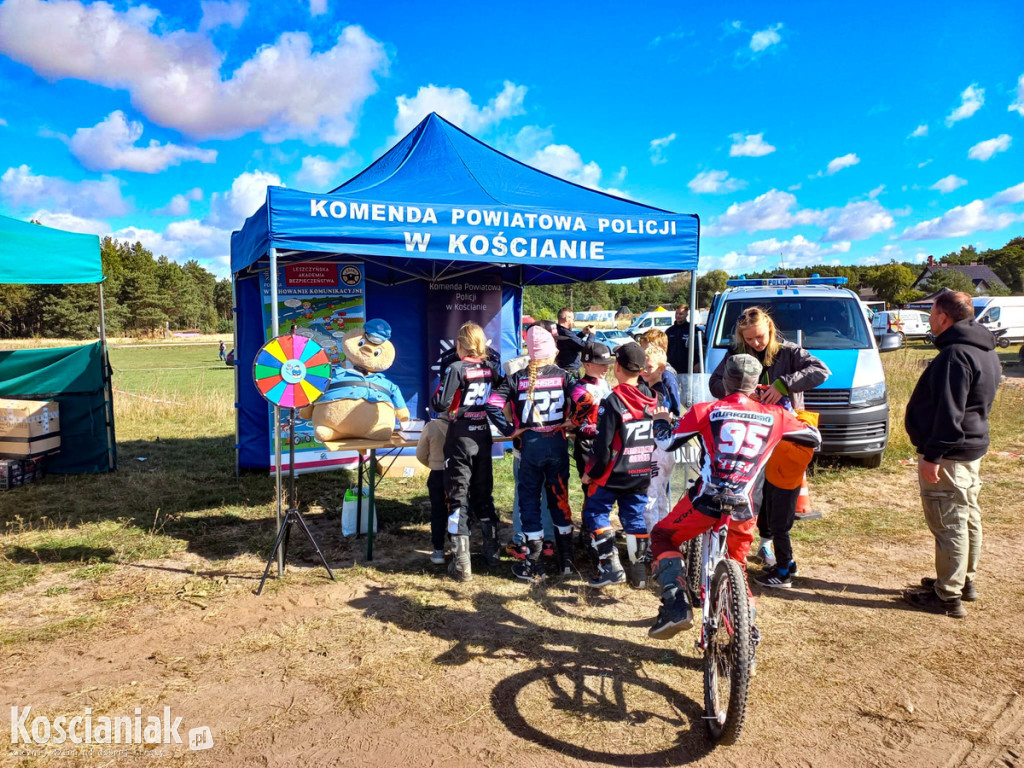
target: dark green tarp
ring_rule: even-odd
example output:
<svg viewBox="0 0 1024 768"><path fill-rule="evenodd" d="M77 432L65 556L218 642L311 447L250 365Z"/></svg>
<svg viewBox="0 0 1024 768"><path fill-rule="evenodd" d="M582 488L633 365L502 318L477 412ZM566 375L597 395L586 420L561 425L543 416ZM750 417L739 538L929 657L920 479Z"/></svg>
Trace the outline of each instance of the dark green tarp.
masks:
<svg viewBox="0 0 1024 768"><path fill-rule="evenodd" d="M48 458L46 464L48 471L59 473L85 473L106 471L116 465L116 447L108 438L108 422L112 423L112 416L105 401L102 345L98 342L83 346L9 351L0 351L0 397L30 400L55 400L59 405L61 452Z"/></svg>
<svg viewBox="0 0 1024 768"><path fill-rule="evenodd" d="M33 284L97 283L103 281L99 238L95 235L73 233L38 225L0 215L0 283Z"/></svg>

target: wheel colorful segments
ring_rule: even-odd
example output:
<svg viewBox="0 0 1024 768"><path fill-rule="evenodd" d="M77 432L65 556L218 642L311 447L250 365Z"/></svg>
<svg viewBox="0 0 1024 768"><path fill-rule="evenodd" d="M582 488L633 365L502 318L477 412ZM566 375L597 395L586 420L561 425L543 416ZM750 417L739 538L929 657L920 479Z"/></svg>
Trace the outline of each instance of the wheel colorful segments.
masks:
<svg viewBox="0 0 1024 768"><path fill-rule="evenodd" d="M311 338L298 335L283 335L270 340L259 351L255 359L253 373L256 386L266 400L280 407L298 409L310 404L321 397L329 385L331 370L330 360L321 346Z"/></svg>

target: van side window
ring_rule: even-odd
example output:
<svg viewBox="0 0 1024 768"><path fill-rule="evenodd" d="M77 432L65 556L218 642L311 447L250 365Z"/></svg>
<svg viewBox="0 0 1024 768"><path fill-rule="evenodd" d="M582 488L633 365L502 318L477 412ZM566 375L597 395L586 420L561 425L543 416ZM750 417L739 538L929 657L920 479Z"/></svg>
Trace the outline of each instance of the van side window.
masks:
<svg viewBox="0 0 1024 768"><path fill-rule="evenodd" d="M999 321L1001 312L1000 311L1000 307L993 307L988 313L988 322L995 322Z"/></svg>

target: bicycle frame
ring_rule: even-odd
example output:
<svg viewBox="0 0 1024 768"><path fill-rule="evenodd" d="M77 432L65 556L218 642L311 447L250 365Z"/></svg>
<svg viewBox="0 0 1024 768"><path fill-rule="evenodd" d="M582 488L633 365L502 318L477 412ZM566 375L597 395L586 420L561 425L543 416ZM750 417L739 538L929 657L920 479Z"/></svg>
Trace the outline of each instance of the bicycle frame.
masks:
<svg viewBox="0 0 1024 768"><path fill-rule="evenodd" d="M728 557L727 544L728 525L731 519L731 514L723 514L713 528L702 535L701 559L702 559L700 595L701 599L702 617L701 632L695 643L696 647L702 650L706 648L707 638L712 630L717 628L712 625L715 620L710 609L711 599L711 583L719 562Z"/></svg>

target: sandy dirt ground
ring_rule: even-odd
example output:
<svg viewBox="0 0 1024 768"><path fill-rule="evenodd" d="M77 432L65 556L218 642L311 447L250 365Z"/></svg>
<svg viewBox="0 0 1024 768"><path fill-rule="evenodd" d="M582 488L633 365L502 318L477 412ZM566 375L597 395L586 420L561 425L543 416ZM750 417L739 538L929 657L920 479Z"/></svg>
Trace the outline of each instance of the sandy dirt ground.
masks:
<svg viewBox="0 0 1024 768"><path fill-rule="evenodd" d="M899 599L900 590L930 571L931 541L924 533L888 542L884 537L854 550L827 535L798 546L802 573L793 590L759 596L759 623L763 636L744 732L736 747L715 747L702 724L701 660L689 632L665 644L647 640L646 629L658 603L652 593L623 587L600 593L587 589L579 577L530 588L509 578L507 564L457 585L426 564L426 537L407 531L381 534L373 567L353 564L355 549L327 546L330 561L340 564L335 583L296 550L284 578L259 597L252 594L263 564L254 557L229 571L208 570L211 563L186 553L179 559L120 566L110 579L60 595L60 605L48 604L46 579L0 605L11 626L30 628L99 597L112 606L101 624L66 636L8 644L0 650L0 704L32 708L32 716L84 713L161 714L165 706L183 719L179 734L206 725L214 741L210 750L191 751L187 744L148 748L144 756L116 752L134 747L62 745L79 754L0 753L2 765L116 765L419 766L849 766L935 767L1024 765L1024 632L1021 625L1023 539L1017 526L1002 525L987 534L978 585L981 595L963 622L911 611ZM911 478L901 476L861 489L884 505L909 514L918 502ZM843 491L832 486L816 500L834 525L842 518L830 499ZM323 521L313 520L314 531L328 540Z"/></svg>

